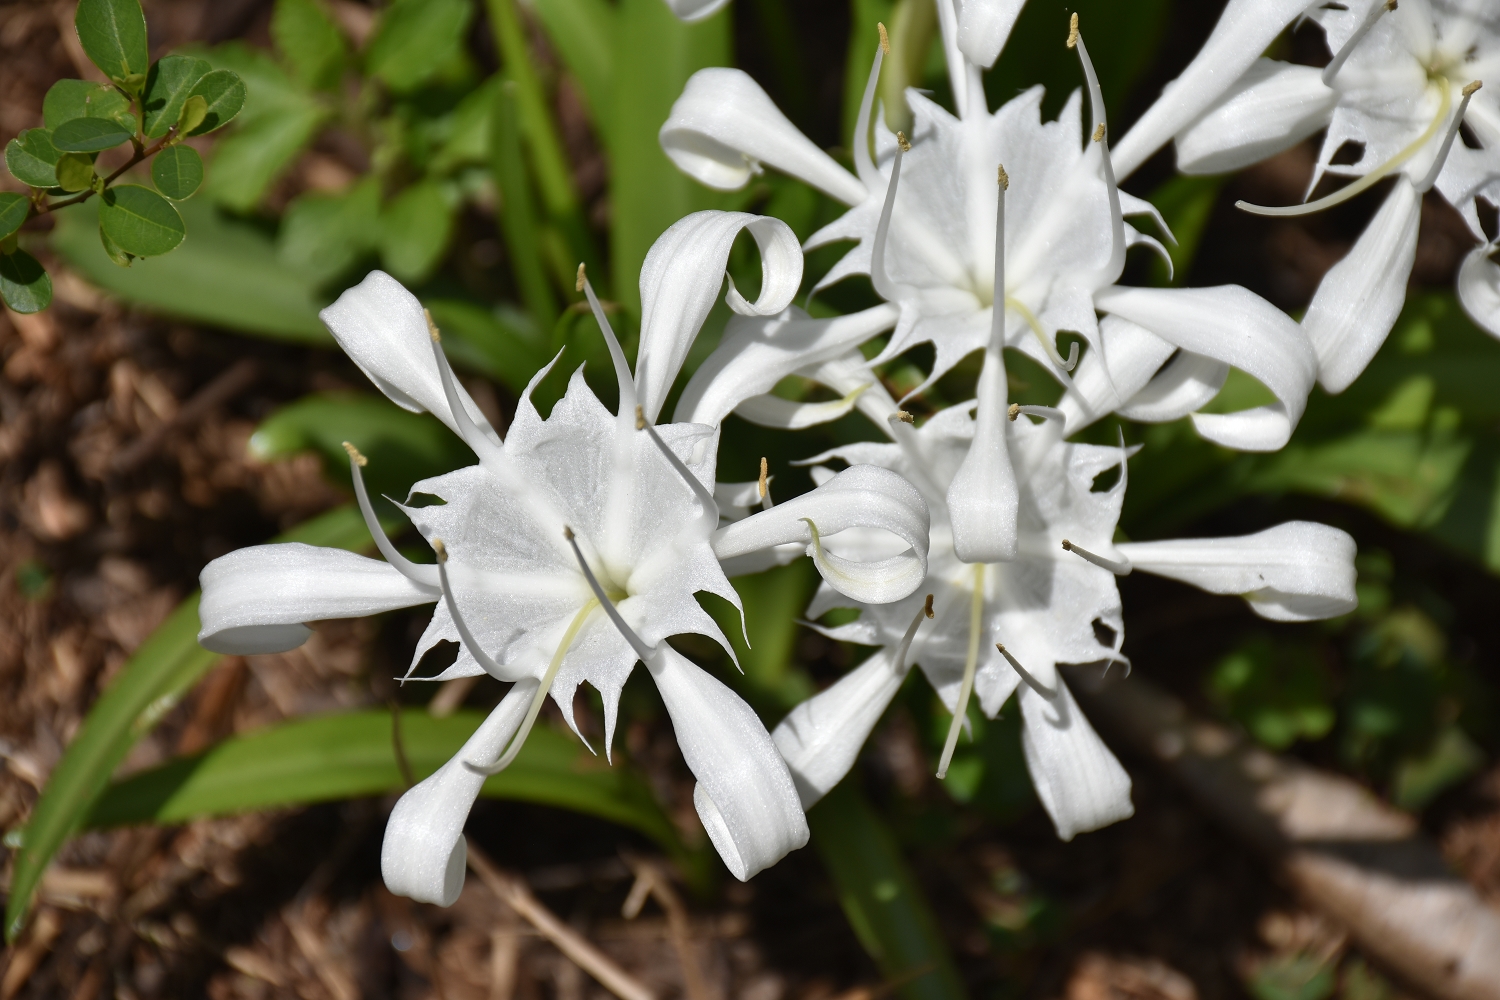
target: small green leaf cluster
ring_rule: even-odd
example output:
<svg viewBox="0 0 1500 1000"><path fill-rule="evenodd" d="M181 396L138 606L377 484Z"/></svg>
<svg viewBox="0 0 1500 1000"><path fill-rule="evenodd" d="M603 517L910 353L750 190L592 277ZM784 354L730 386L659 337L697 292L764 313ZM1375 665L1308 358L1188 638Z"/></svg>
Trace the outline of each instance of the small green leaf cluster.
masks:
<svg viewBox="0 0 1500 1000"><path fill-rule="evenodd" d="M202 184L204 171L200 154L183 140L214 131L234 118L245 103L246 87L239 75L190 56L168 55L154 63L150 62L146 22L138 0L80 0L74 23L83 50L110 81L109 86L76 79L59 80L45 95L42 127L26 130L6 145L5 160L11 174L31 189L28 195L0 192L0 296L17 313L43 310L51 300L51 281L41 263L17 245L21 226L29 219L100 196L99 238L111 261L127 267L137 258L160 256L178 247L187 232L173 201L188 199ZM96 170L99 154L128 143L133 149L128 161L105 176ZM150 158L153 189L138 184L115 184L132 168Z"/></svg>

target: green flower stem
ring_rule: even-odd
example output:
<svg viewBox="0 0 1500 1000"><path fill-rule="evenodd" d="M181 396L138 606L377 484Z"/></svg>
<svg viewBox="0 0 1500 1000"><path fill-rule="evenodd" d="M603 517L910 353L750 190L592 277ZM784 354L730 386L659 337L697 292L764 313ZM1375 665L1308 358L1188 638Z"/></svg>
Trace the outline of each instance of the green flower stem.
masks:
<svg viewBox="0 0 1500 1000"><path fill-rule="evenodd" d="M540 329L551 329L558 320L558 305L543 266L543 254L524 160L521 154L515 84L507 80L502 85L496 99L491 137L491 158L493 175L501 196L500 213L501 228L509 253L512 269L523 300Z"/></svg>

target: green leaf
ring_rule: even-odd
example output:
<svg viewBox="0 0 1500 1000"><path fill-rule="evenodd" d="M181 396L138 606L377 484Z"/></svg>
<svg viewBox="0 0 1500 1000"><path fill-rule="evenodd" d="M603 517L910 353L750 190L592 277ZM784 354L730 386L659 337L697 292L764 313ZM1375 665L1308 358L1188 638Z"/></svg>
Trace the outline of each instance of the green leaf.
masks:
<svg viewBox="0 0 1500 1000"><path fill-rule="evenodd" d="M197 57L174 54L162 58L151 69L143 98L144 120L144 132L149 138L163 137L178 120L186 100L193 92L194 88L212 69L210 62Z"/></svg>
<svg viewBox="0 0 1500 1000"><path fill-rule="evenodd" d="M612 46L618 19L615 9L607 0L537 0L530 7L542 24L568 71L578 82L593 123L608 144L614 112L612 93L614 74L614 51Z"/></svg>
<svg viewBox="0 0 1500 1000"><path fill-rule="evenodd" d="M365 66L367 73L381 80L398 93L410 91L424 83L461 55L463 38L473 11L469 0L396 0L382 13L378 29L366 49Z"/></svg>
<svg viewBox="0 0 1500 1000"><path fill-rule="evenodd" d="M414 184L397 195L381 213L379 247L386 269L403 282L413 284L424 280L441 260L452 236L456 198L451 198L443 182L429 179Z"/></svg>
<svg viewBox="0 0 1500 1000"><path fill-rule="evenodd" d="M219 142L215 149L207 190L219 204L238 212L245 212L254 208L274 181L296 158L321 125L325 115L321 109L305 108L280 115L270 115L247 124L234 134Z"/></svg>
<svg viewBox="0 0 1500 1000"><path fill-rule="evenodd" d="M12 192L0 192L0 240L8 237L17 232L28 216L30 203L28 198L23 195Z"/></svg>
<svg viewBox="0 0 1500 1000"><path fill-rule="evenodd" d="M203 181L203 162L197 151L188 146L176 145L163 150L157 154L153 160L151 169L153 182L162 194L173 200L183 200L194 194Z"/></svg>
<svg viewBox="0 0 1500 1000"><path fill-rule="evenodd" d="M86 117L113 119L132 131L138 126L129 99L115 88L77 79L62 79L53 84L44 98L43 109L44 124L47 129L54 129L66 121Z"/></svg>
<svg viewBox="0 0 1500 1000"><path fill-rule="evenodd" d="M92 186L94 178L94 162L92 157L83 153L67 153L60 157L55 167L58 186L68 192L78 192L86 190Z"/></svg>
<svg viewBox="0 0 1500 1000"><path fill-rule="evenodd" d="M121 185L108 190L101 196L100 221L103 229L117 245L129 253L141 257L159 256L170 251L182 242L185 235L185 227L177 210L157 193L139 185Z"/></svg>
<svg viewBox="0 0 1500 1000"><path fill-rule="evenodd" d="M522 153L514 83L506 80L496 92L491 133L491 155L492 171L500 202L499 210L501 229L508 250L511 269L533 322L542 329L550 329L556 322L559 308L543 265L542 247L528 171Z"/></svg>
<svg viewBox="0 0 1500 1000"><path fill-rule="evenodd" d="M844 780L807 813L813 843L835 883L844 912L865 950L869 953L896 996L906 1000L962 1000L966 994L926 900L885 824L860 794L856 780Z"/></svg>
<svg viewBox="0 0 1500 1000"><path fill-rule="evenodd" d="M271 23L271 36L297 81L309 89L327 90L336 85L348 55L348 48L342 33L317 0L276 0Z"/></svg>
<svg viewBox="0 0 1500 1000"><path fill-rule="evenodd" d="M27 252L18 249L11 253L0 255L0 297L15 312L24 314L37 312L47 307L52 297L52 284L49 276L39 262Z"/></svg>
<svg viewBox="0 0 1500 1000"><path fill-rule="evenodd" d="M61 154L52 144L50 133L45 129L37 128L24 131L6 145L6 163L13 176L32 187L51 188L57 185L55 166Z"/></svg>
<svg viewBox="0 0 1500 1000"><path fill-rule="evenodd" d="M206 119L208 112L208 107L205 98L200 95L190 95L184 102L177 121L178 135L188 135Z"/></svg>
<svg viewBox="0 0 1500 1000"><path fill-rule="evenodd" d="M61 152L91 153L113 148L129 140L132 132L111 119L91 118L79 118L63 123L52 133L53 146Z"/></svg>
<svg viewBox="0 0 1500 1000"><path fill-rule="evenodd" d="M211 72L202 77L192 89L189 97L202 97L207 105L206 113L200 123L186 133L195 136L209 133L223 126L236 117L243 108L246 97L245 83L231 70L219 69Z"/></svg>
<svg viewBox="0 0 1500 1000"><path fill-rule="evenodd" d="M443 124L446 137L428 164L428 172L432 175L446 175L465 165L486 163L489 157L494 100L501 83L501 74L496 74L467 94L447 117Z"/></svg>
<svg viewBox="0 0 1500 1000"><path fill-rule="evenodd" d="M145 80L149 65L149 58L146 21L138 0L80 0L75 17L77 34L86 54L109 78L129 91L137 93Z"/></svg>
<svg viewBox="0 0 1500 1000"><path fill-rule="evenodd" d="M195 593L181 604L132 655L90 710L50 777L28 821L15 859L5 918L6 939L13 942L23 928L37 884L55 852L81 826L110 777L132 748L220 658L197 644L199 595ZM343 506L301 525L277 539L364 551L373 545L361 516L353 505Z"/></svg>
<svg viewBox="0 0 1500 1000"><path fill-rule="evenodd" d="M380 224L379 179L370 175L341 194L309 193L294 199L287 207L277 239L277 254L286 264L303 272L316 284L321 284L348 270L354 263L377 245Z"/></svg>
<svg viewBox="0 0 1500 1000"><path fill-rule="evenodd" d="M99 229L99 241L110 261L121 268L129 268L137 258L123 250L110 238L101 225Z"/></svg>
<svg viewBox="0 0 1500 1000"><path fill-rule="evenodd" d="M198 818L402 791L403 783L393 747L393 717L389 710L363 711L295 719L225 741L203 754L174 761L119 781L103 792L87 819L88 828L148 822L176 823ZM534 728L512 766L485 781L481 794L563 808L603 818L648 835L671 854L684 854L681 841L644 780L623 763L611 766L582 748L575 737L540 724ZM401 711L401 744L415 777L424 779L458 752L483 720L483 713L465 710L439 720L420 708Z"/></svg>
<svg viewBox="0 0 1500 1000"><path fill-rule="evenodd" d="M529 319L515 310L502 311L476 303L453 299L433 299L424 301L442 332L445 349L454 364L478 371L501 382L517 397L524 391L531 377L551 359L552 352L546 339Z"/></svg>
<svg viewBox="0 0 1500 1000"><path fill-rule="evenodd" d="M51 237L52 247L90 282L127 300L187 320L274 338L331 347L332 341L316 314L323 301L312 279L278 259L272 239L256 226L225 217L208 201L194 198L177 206L182 217L193 231L192 252L172 254L152 260L147 266L120 271L100 247L95 200L57 212L57 225Z"/></svg>

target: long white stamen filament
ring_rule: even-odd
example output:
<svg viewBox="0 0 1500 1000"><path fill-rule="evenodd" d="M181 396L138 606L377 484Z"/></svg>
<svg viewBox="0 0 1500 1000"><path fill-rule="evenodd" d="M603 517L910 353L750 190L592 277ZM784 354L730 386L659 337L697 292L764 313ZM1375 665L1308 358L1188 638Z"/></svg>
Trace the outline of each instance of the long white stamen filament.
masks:
<svg viewBox="0 0 1500 1000"><path fill-rule="evenodd" d="M571 546L584 576L600 605L617 629L631 646L641 660L650 664L656 656L656 649L647 645L641 638L625 621L614 604L608 597L583 555L571 528L564 526L564 537Z"/></svg>
<svg viewBox="0 0 1500 1000"><path fill-rule="evenodd" d="M967 705L972 693L976 674L982 618L986 565L977 563L974 567L974 577L969 640L965 667L955 711L940 759L936 775L940 779L945 778L961 731L966 718Z"/></svg>
<svg viewBox="0 0 1500 1000"><path fill-rule="evenodd" d="M893 161L885 198L874 239L871 262L871 280L878 293L888 301L895 301L899 295L894 283L887 273L885 268L886 248L894 204L899 184L902 160L905 154L910 148L910 144L903 132L897 132L898 147Z"/></svg>
<svg viewBox="0 0 1500 1000"><path fill-rule="evenodd" d="M927 470L928 463L923 459L914 425L914 416L906 410L899 410L887 416L886 420L892 440L897 443L908 460L907 467L900 471L913 483L935 495L941 495L944 491L938 488Z"/></svg>
<svg viewBox="0 0 1500 1000"><path fill-rule="evenodd" d="M622 418L638 410L634 381L622 348L587 277L584 263L579 263L575 289L584 293L608 347L616 374L619 388L619 408L617 412Z"/></svg>
<svg viewBox="0 0 1500 1000"><path fill-rule="evenodd" d="M387 562L413 582L429 587L437 586L439 577L432 567L416 564L398 552L389 540L375 515L362 475L362 469L368 460L347 440L343 445L349 456L354 488L358 505L367 527L378 549Z"/></svg>
<svg viewBox="0 0 1500 1000"><path fill-rule="evenodd" d="M1451 86L1445 79L1440 81L1440 108L1432 122L1415 140L1383 164L1332 194L1302 205L1277 207L1259 206L1243 201L1236 201L1236 207L1253 214L1272 217L1292 217L1310 214L1335 206L1353 198L1397 170L1427 145L1446 121L1451 107Z"/></svg>
<svg viewBox="0 0 1500 1000"><path fill-rule="evenodd" d="M497 774L509 766L517 756L537 718L568 650L589 615L600 604L596 598L590 598L575 615L565 632L532 698L522 723L502 754L492 764L484 765L465 760L465 766L472 771L489 775Z"/></svg>
<svg viewBox="0 0 1500 1000"><path fill-rule="evenodd" d="M893 662L894 673L899 676L905 672L909 650L918 629L924 619L932 620L935 616L933 608L934 595L930 593L926 595L924 604L915 615L898 646Z"/></svg>
<svg viewBox="0 0 1500 1000"><path fill-rule="evenodd" d="M1004 348L1006 304L1009 299L1006 291L1005 214L1009 178L1001 163L997 168L997 203L995 227L991 333L988 350L997 353Z"/></svg>
<svg viewBox="0 0 1500 1000"><path fill-rule="evenodd" d="M1474 80L1461 90L1461 103L1452 118L1442 143L1426 175L1416 186L1417 192L1424 193L1432 188L1442 170L1454 140L1463 122L1473 94L1482 88L1482 81Z"/></svg>
<svg viewBox="0 0 1500 1000"><path fill-rule="evenodd" d="M996 643L997 649L1017 673L1025 683L1043 697L1050 700L1056 696L1057 691L1042 684L1037 678L1024 668L1002 643Z"/></svg>
<svg viewBox="0 0 1500 1000"><path fill-rule="evenodd" d="M1105 184L1110 207L1112 239L1111 253L1108 270L1112 281L1123 267L1127 246L1125 239L1123 216L1108 140L1107 115L1098 78L1080 30L1077 12L1071 15L1068 47L1075 48L1079 56L1089 91L1091 117L1097 124L1091 141L1100 146Z"/></svg>
<svg viewBox="0 0 1500 1000"><path fill-rule="evenodd" d="M1365 18L1324 69L1321 78L1324 84L1330 86L1340 70L1354 50L1383 14L1397 9L1397 0L1375 0Z"/></svg>
<svg viewBox="0 0 1500 1000"><path fill-rule="evenodd" d="M444 600L463 644L467 647L474 658L491 676L500 676L501 667L487 654L469 629L457 606L447 571L448 553L445 545L441 538L432 538L431 543L436 554L439 578Z"/></svg>
<svg viewBox="0 0 1500 1000"><path fill-rule="evenodd" d="M1065 429L1066 423L1066 415L1059 409L1052 407L1036 405L1011 404L1008 411L1008 417L1013 423L1021 414L1059 421Z"/></svg>
<svg viewBox="0 0 1500 1000"><path fill-rule="evenodd" d="M853 152L857 174L866 184L875 174L875 168L870 151L870 126L874 102L884 57L889 51L889 40L883 23L878 23L879 42L859 107L853 139Z"/></svg>
<svg viewBox="0 0 1500 1000"><path fill-rule="evenodd" d="M451 411L459 434L485 465L490 466L497 472L509 464L502 450L485 434L478 428L457 392L456 380L441 344L441 335L431 316L430 312L424 309L433 350L446 400Z"/></svg>
<svg viewBox="0 0 1500 1000"><path fill-rule="evenodd" d="M1116 575L1129 575L1134 568L1128 560L1112 560L1092 552L1074 543L1067 539L1063 539L1061 544L1063 549L1077 555L1091 563Z"/></svg>
<svg viewBox="0 0 1500 1000"><path fill-rule="evenodd" d="M690 488L702 507L702 518L716 528L719 518L719 508L711 492L691 472L680 458L667 446L653 426L645 420L643 407L637 405L635 414L637 430L644 430L671 466Z"/></svg>

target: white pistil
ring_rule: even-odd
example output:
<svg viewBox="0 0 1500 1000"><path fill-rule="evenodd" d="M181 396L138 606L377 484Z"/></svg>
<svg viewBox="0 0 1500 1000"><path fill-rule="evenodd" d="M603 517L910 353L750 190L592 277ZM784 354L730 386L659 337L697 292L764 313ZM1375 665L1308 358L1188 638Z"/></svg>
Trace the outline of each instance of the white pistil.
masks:
<svg viewBox="0 0 1500 1000"><path fill-rule="evenodd" d="M692 473L678 456L667 446L653 426L645 419L643 406L637 405L635 409L636 429L645 431L664 457L692 491L702 507L701 518L712 527L716 527L720 516L717 503L712 494Z"/></svg>
<svg viewBox="0 0 1500 1000"><path fill-rule="evenodd" d="M758 493L764 510L768 510L774 505L769 490L768 459L763 456L760 461L760 473L758 483Z"/></svg>
<svg viewBox="0 0 1500 1000"><path fill-rule="evenodd" d="M1005 246L1005 228L1006 196L1009 185L1009 178L1002 164L997 164L997 203L994 244L994 264L992 292L992 317L990 339L986 361L990 352L998 353L1004 348L1006 304L1008 299L1006 291Z"/></svg>
<svg viewBox="0 0 1500 1000"><path fill-rule="evenodd" d="M1019 299L1007 296L1005 300L1006 307L1014 310L1022 316L1052 362L1066 372L1070 372L1076 367L1079 353L1079 345L1076 341L1071 344L1068 359L1063 359L1054 342L1055 333L1050 334L1041 324L1033 312Z"/></svg>
<svg viewBox="0 0 1500 1000"><path fill-rule="evenodd" d="M1431 141L1447 119L1451 106L1451 85L1444 78L1440 83L1440 107L1432 122L1415 140L1387 161L1353 182L1325 197L1301 205L1277 207L1259 206L1243 201L1236 201L1236 207L1253 214L1272 217L1292 217L1310 214L1338 205L1353 198L1400 168Z"/></svg>
<svg viewBox="0 0 1500 1000"><path fill-rule="evenodd" d="M969 640L965 667L955 711L940 759L936 775L940 779L945 778L954 753L959 735L966 719L967 705L973 690L977 664L982 618L986 565L977 563L974 567L974 581L971 611Z"/></svg>
<svg viewBox="0 0 1500 1000"><path fill-rule="evenodd" d="M1091 563L1116 575L1122 576L1130 574L1134 568L1128 560L1112 560L1099 555L1073 543L1067 539L1063 539L1061 543L1063 550L1071 552Z"/></svg>
<svg viewBox="0 0 1500 1000"><path fill-rule="evenodd" d="M581 570L601 607L641 660L650 666L654 660L657 652L655 648L647 645L641 638L625 621L614 604L609 598L585 559L578 544L574 533L570 527L564 526L564 537L572 548Z"/></svg>
<svg viewBox="0 0 1500 1000"><path fill-rule="evenodd" d="M886 247L893 209L899 183L902 159L911 146L904 133L897 131L898 147L893 161L885 198L875 235L871 263L871 279L878 293L889 301L895 301L899 295L885 268Z"/></svg>
<svg viewBox="0 0 1500 1000"><path fill-rule="evenodd" d="M1354 50L1381 17L1386 13L1397 10L1397 0L1375 0L1364 19L1322 72L1322 81L1325 85L1330 86L1340 70Z"/></svg>
<svg viewBox="0 0 1500 1000"><path fill-rule="evenodd" d="M933 606L934 594L928 593L926 597L923 607L918 610L897 648L893 663L894 673L899 676L904 674L906 667L909 650L918 628L924 619L930 620L935 617Z"/></svg>
<svg viewBox="0 0 1500 1000"><path fill-rule="evenodd" d="M996 643L997 649L1021 678L1027 684L1040 695L1049 700L1055 697L1056 690L1045 686L1019 663L1019 662L1002 643Z"/></svg>
<svg viewBox="0 0 1500 1000"><path fill-rule="evenodd" d="M362 476L362 469L368 461L351 442L344 441L343 445L350 458L352 477L358 505L367 527L378 549L387 562L412 581L426 587L433 587L438 585L438 575L431 566L425 566L414 563L398 552L389 540L375 515Z"/></svg>
<svg viewBox="0 0 1500 1000"><path fill-rule="evenodd" d="M1454 140L1464 119L1473 94L1482 88L1482 81L1474 80L1464 87L1461 92L1461 101L1449 124L1445 137L1426 175L1416 186L1418 193L1424 193L1432 188L1441 172Z"/></svg>

